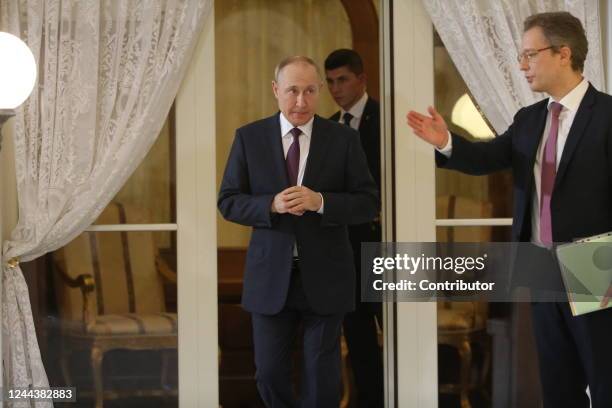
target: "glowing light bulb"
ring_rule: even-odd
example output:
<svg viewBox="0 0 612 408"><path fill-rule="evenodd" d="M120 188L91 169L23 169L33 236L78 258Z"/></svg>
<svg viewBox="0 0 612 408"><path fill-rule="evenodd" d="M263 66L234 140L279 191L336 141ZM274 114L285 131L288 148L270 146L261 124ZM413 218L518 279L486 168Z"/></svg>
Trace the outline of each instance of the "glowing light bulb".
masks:
<svg viewBox="0 0 612 408"><path fill-rule="evenodd" d="M0 110L13 110L22 104L28 97L31 93L36 82L37 72L36 62L30 48L19 38L11 34L4 32L0 32Z"/></svg>

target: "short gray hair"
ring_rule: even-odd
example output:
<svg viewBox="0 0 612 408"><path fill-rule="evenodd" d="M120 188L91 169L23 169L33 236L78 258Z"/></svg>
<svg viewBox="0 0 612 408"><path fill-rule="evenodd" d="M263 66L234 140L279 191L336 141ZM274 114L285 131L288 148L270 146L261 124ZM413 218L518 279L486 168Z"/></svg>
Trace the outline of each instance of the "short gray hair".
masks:
<svg viewBox="0 0 612 408"><path fill-rule="evenodd" d="M294 64L301 64L308 65L314 67L319 78L322 78L319 68L316 64L311 58L304 56L296 55L298 56L293 56L287 57L280 61L275 68L274 73L274 79L278 83L279 75L284 68L289 65Z"/></svg>

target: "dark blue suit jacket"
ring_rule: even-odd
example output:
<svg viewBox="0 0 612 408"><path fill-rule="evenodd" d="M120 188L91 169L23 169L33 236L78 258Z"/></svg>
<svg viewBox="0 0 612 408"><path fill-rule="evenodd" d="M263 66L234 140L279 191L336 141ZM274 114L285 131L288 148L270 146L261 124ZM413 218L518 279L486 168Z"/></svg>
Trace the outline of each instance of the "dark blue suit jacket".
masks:
<svg viewBox="0 0 612 408"><path fill-rule="evenodd" d="M309 153L302 185L322 194L324 199L324 215L309 211L299 217L288 214L271 214L270 208L274 195L289 187L282 144L279 114L247 125L237 130L226 167L218 198L218 208L226 220L253 227L246 262L242 303L246 310L263 314L274 314L281 311L285 303L289 286L294 243L297 243L303 287L308 301L313 310L320 314L348 312L354 308L354 296L355 276L352 252L347 233L347 225L368 222L377 216L379 207L377 188L370 174L360 142L358 132L340 124L315 116L313 126Z"/></svg>
<svg viewBox="0 0 612 408"><path fill-rule="evenodd" d="M575 117L562 154L557 173L551 203L552 230L554 242L568 242L574 239L612 231L612 96L598 91L590 84ZM537 150L545 128L548 98L518 111L512 124L505 133L488 142L471 143L457 135L452 135L452 153L449 159L436 151L436 161L438 166L461 171L468 174L481 175L508 168L512 169L514 187L512 241L531 241L531 205L535 188L533 171Z"/></svg>
<svg viewBox="0 0 612 408"><path fill-rule="evenodd" d="M380 104L370 96L367 100L358 129L360 136L361 144L364 150L370 171L379 189L381 184L381 157L380 134ZM355 262L357 263L361 262L359 255L362 242L381 242L381 231L380 220L358 225L354 225L349 228L349 235L353 248L356 253ZM329 118L337 123L340 119L340 110ZM359 295L362 292L358 290Z"/></svg>
<svg viewBox="0 0 612 408"><path fill-rule="evenodd" d="M368 97L359 126L360 139L368 162L369 169L374 178L375 182L380 186L381 174L381 156L380 133L380 105L374 98ZM337 111L329 119L339 123L341 112Z"/></svg>

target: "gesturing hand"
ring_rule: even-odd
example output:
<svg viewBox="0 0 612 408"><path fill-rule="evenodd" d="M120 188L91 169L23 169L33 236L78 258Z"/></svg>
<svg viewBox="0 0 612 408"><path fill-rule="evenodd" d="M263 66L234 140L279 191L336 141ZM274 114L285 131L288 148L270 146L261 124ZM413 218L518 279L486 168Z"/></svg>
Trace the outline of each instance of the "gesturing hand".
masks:
<svg viewBox="0 0 612 408"><path fill-rule="evenodd" d="M443 118L431 105L428 109L428 111L431 116L427 116L417 112L413 111L408 112L407 117L407 123L420 138L438 148L442 148L447 144L448 138L448 128Z"/></svg>

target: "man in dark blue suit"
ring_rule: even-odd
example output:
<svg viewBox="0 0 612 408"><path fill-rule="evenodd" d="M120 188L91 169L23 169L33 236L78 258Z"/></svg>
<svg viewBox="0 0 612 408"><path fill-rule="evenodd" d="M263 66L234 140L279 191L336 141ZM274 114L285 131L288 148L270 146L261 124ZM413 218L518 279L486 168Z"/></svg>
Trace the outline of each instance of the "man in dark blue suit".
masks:
<svg viewBox="0 0 612 408"><path fill-rule="evenodd" d="M343 324L344 332L357 391L357 408L376 408L384 406L384 381L382 351L378 344L377 320L382 325L382 306L380 302L361 302L361 243L366 242L381 242L380 217L373 221L349 227L349 235L355 259L357 284L356 289L356 310L346 314ZM352 49L338 49L329 54L325 61L325 74L330 93L341 109L329 118L359 131L361 143L365 153L370 171L378 187L381 181L380 144L380 104L366 92L367 78L360 55Z"/></svg>
<svg viewBox="0 0 612 408"><path fill-rule="evenodd" d="M550 97L518 111L508 131L489 142L470 143L457 135L450 134L442 117L430 106L428 116L409 111L408 123L419 137L435 146L437 165L471 174L484 174L508 168L512 169L514 181L514 194L512 240L531 242L552 261L552 254L548 252L554 243L612 231L612 97L598 91L583 78L582 73L588 45L584 30L579 20L566 12L534 14L525 21L521 52L518 56L520 67L533 91L546 92ZM567 302L532 304L533 327L537 345L544 404L544 408L588 408L590 403L585 390L589 386L592 408L612 407L612 308L574 317Z"/></svg>
<svg viewBox="0 0 612 408"><path fill-rule="evenodd" d="M301 390L301 407L337 407L340 399L340 362L339 337L343 315L354 308L355 273L347 226L367 222L378 216L379 202L376 186L368 169L357 131L314 115L322 83L316 65L309 58L297 56L284 59L277 67L272 87L281 112L270 117L247 125L237 130L219 192L218 208L226 220L253 227L246 262L242 305L252 314L257 385L263 400L270 407L294 407L298 405L292 390L291 361L292 346L299 324L304 326L304 372Z"/></svg>

